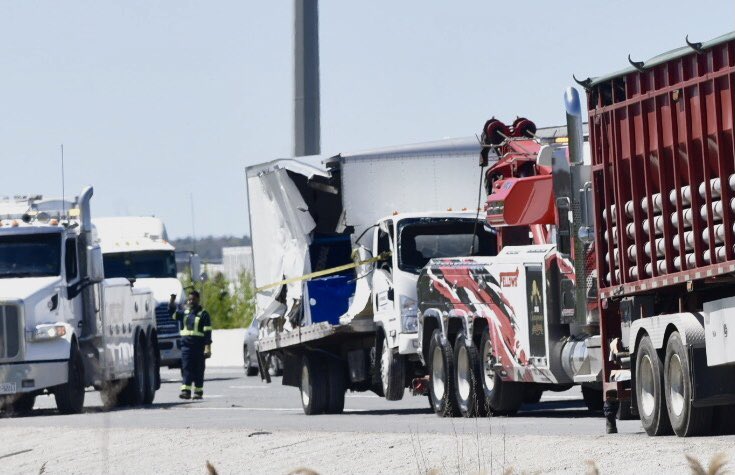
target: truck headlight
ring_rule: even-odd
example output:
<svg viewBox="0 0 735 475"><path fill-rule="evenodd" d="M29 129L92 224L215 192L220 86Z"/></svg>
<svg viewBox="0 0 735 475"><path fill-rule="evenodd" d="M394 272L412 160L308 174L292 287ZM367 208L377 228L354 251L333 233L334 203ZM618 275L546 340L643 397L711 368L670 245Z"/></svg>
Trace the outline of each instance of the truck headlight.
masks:
<svg viewBox="0 0 735 475"><path fill-rule="evenodd" d="M418 331L418 317L417 319L418 310L416 301L406 296L401 296L400 299L401 323L402 329L405 332L413 333Z"/></svg>
<svg viewBox="0 0 735 475"><path fill-rule="evenodd" d="M66 335L66 328L64 325L56 324L39 324L29 333L31 341L46 341L62 337Z"/></svg>

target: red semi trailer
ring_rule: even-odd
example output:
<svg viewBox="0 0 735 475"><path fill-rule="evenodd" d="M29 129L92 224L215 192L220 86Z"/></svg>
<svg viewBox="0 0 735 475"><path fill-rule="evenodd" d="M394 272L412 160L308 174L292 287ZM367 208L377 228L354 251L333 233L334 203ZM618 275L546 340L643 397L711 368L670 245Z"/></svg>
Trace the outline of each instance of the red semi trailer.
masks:
<svg viewBox="0 0 735 475"><path fill-rule="evenodd" d="M735 165L733 127L735 71L735 31L705 43L692 43L644 62L631 61L631 67L618 73L578 82L586 89L592 159L592 197L595 229L594 238L599 287L600 326L604 356L604 388L606 396L631 405L649 435L675 433L680 436L720 433L735 428L735 340L735 284Z"/></svg>

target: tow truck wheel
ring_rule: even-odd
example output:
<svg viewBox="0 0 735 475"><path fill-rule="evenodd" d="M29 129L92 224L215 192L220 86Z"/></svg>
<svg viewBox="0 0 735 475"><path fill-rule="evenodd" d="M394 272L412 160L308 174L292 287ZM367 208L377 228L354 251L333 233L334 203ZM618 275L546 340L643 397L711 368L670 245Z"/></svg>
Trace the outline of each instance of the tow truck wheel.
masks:
<svg viewBox="0 0 735 475"><path fill-rule="evenodd" d="M485 407L484 392L481 383L481 378L482 372L479 357L476 347L472 346L464 334L459 334L456 340L454 349L455 375L454 388L459 411L463 417L476 417L485 415Z"/></svg>
<svg viewBox="0 0 735 475"><path fill-rule="evenodd" d="M84 365L81 354L75 343L72 343L72 347L68 364L68 371L67 382L57 387L54 391L54 395L59 412L66 414L76 414L82 412L85 394L85 384Z"/></svg>
<svg viewBox="0 0 735 475"><path fill-rule="evenodd" d="M151 404L155 397L156 390L158 389L159 373L159 366L157 358L157 351L154 344L155 342L153 335L152 337L146 340L145 349L145 390L143 402L145 404Z"/></svg>
<svg viewBox="0 0 735 475"><path fill-rule="evenodd" d="M258 367L257 365L253 365L250 359L247 344L243 345L243 358L245 367L245 371L246 375L250 377L255 376L259 373Z"/></svg>
<svg viewBox="0 0 735 475"><path fill-rule="evenodd" d="M495 369L495 364L496 360L490 337L489 332L485 331L482 338L480 348L480 354L482 370L482 385L485 396L486 409L487 415L502 416L512 415L517 412L523 401L524 393L524 386L522 383L503 381Z"/></svg>
<svg viewBox="0 0 735 475"><path fill-rule="evenodd" d="M648 336L644 336L639 343L636 354L636 396L639 416L643 427L650 436L668 435L672 432L666 408L663 386L664 387L663 365L657 352Z"/></svg>
<svg viewBox="0 0 735 475"><path fill-rule="evenodd" d="M433 332L430 343L429 350L429 372L431 380L429 386L430 396L434 411L439 417L453 417L458 415L458 405L454 388L454 356L451 346L447 343L442 343L442 338L441 331L437 329Z"/></svg>
<svg viewBox="0 0 735 475"><path fill-rule="evenodd" d="M389 346L387 338L385 336L382 341L380 359L380 372L382 388L386 400L392 401L401 400L404 394L405 376L405 365L404 358L396 351Z"/></svg>
<svg viewBox="0 0 735 475"><path fill-rule="evenodd" d="M328 384L327 375L323 372L324 362L318 355L310 354L305 354L302 359L300 388L301 392L302 405L305 415L312 415L321 414L326 411L328 402Z"/></svg>
<svg viewBox="0 0 735 475"><path fill-rule="evenodd" d="M664 365L664 388L666 403L666 408L673 431L677 436L684 437L699 435L704 435L709 431L712 424L712 417L713 411L712 407L693 407L693 396L689 357L689 353L684 345L678 332L674 332L670 336L667 344Z"/></svg>
<svg viewBox="0 0 735 475"><path fill-rule="evenodd" d="M328 358L327 364L329 373L328 378L328 385L329 387L326 413L331 414L341 414L344 410L346 385L345 369L343 363L334 358Z"/></svg>
<svg viewBox="0 0 735 475"><path fill-rule="evenodd" d="M143 403L145 396L145 381L146 377L145 362L145 349L139 337L134 346L133 365L133 376L129 378L125 387L120 395L123 404L132 406L136 406Z"/></svg>

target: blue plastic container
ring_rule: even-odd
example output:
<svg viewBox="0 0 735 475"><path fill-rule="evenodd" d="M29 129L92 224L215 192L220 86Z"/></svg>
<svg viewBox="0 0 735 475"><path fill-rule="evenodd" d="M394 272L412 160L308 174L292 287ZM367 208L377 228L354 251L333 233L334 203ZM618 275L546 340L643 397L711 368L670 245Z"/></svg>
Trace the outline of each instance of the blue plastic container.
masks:
<svg viewBox="0 0 735 475"><path fill-rule="evenodd" d="M325 321L335 325L339 323L339 317L343 315L347 310L349 306L349 299L354 294L355 288L354 278L350 276L346 276L336 275L312 280L307 283L312 324Z"/></svg>

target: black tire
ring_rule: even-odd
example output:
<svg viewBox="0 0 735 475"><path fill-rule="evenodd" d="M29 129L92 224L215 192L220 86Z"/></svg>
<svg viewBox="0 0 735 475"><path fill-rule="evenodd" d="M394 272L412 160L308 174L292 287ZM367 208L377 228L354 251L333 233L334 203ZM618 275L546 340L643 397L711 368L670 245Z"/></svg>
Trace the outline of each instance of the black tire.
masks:
<svg viewBox="0 0 735 475"><path fill-rule="evenodd" d="M451 345L442 343L442 337L441 330L438 329L433 332L430 342L428 368L430 379L429 390L431 394L431 400L434 411L439 417L454 417L459 415L458 403L456 399L456 393L454 387L454 356Z"/></svg>
<svg viewBox="0 0 735 475"><path fill-rule="evenodd" d="M376 336L375 344L370 349L370 370L371 390L380 397L384 397L381 375L380 356L382 349L382 342L383 340L382 331L379 331Z"/></svg>
<svg viewBox="0 0 735 475"><path fill-rule="evenodd" d="M386 400L393 401L401 400L403 398L405 386L405 359L395 350L391 349L388 345L387 338L383 338L380 348L381 351L378 362L382 391Z"/></svg>
<svg viewBox="0 0 735 475"><path fill-rule="evenodd" d="M690 375L690 368L689 353L684 345L678 332L672 332L667 343L664 364L664 389L667 413L672 429L677 436L683 437L705 435L709 432L712 425L713 407L693 407L693 400L692 381Z"/></svg>
<svg viewBox="0 0 735 475"><path fill-rule="evenodd" d="M663 389L664 385L663 364L649 337L645 336L641 339L636 352L635 387L639 417L645 431L651 436L670 435L672 431L667 412Z"/></svg>
<svg viewBox="0 0 735 475"><path fill-rule="evenodd" d="M604 404L603 393L602 389L583 385L581 389L584 401L587 408L591 412L602 412Z"/></svg>
<svg viewBox="0 0 735 475"><path fill-rule="evenodd" d="M327 364L328 368L328 397L326 413L331 414L341 414L344 410L346 386L346 381L345 368L343 363L333 358L328 358Z"/></svg>
<svg viewBox="0 0 735 475"><path fill-rule="evenodd" d="M528 383L524 389L523 400L523 404L538 404L540 401L544 391L543 387L540 384Z"/></svg>
<svg viewBox="0 0 735 475"><path fill-rule="evenodd" d="M54 390L54 394L57 407L59 411L64 414L77 414L82 412L84 404L85 392L85 380L84 365L81 353L74 341L72 344L68 366L68 371L67 382L59 386Z"/></svg>
<svg viewBox="0 0 735 475"><path fill-rule="evenodd" d="M477 350L464 334L459 334L455 342L454 349L454 360L455 364L454 379L455 398L457 402L458 410L463 417L473 417L484 416L486 408L483 388L481 380L482 374L482 370Z"/></svg>
<svg viewBox="0 0 735 475"><path fill-rule="evenodd" d="M503 381L501 377L494 368L496 360L489 333L485 331L482 336L479 355L481 368L481 379L483 390L485 397L486 409L487 415L498 416L506 416L515 414L518 410L523 402L524 392L524 384L515 382Z"/></svg>
<svg viewBox="0 0 735 475"><path fill-rule="evenodd" d="M143 404L145 397L146 387L145 354L145 349L140 337L134 346L133 365L133 376L129 378L120 396L122 404L132 406L137 406Z"/></svg>
<svg viewBox="0 0 735 475"><path fill-rule="evenodd" d="M147 405L152 403L155 398L156 391L160 386L160 377L158 356L158 352L155 343L155 337L152 337L146 340L145 349L145 387L143 403Z"/></svg>
<svg viewBox="0 0 735 475"><path fill-rule="evenodd" d="M327 374L323 371L324 367L324 361L320 356L313 354L305 354L302 359L300 388L301 392L302 405L305 415L311 415L322 414L326 411L328 403L328 393L329 391Z"/></svg>
<svg viewBox="0 0 735 475"><path fill-rule="evenodd" d="M258 367L251 366L247 366L249 367L246 367L246 376L248 376L250 377L258 375L259 373Z"/></svg>
<svg viewBox="0 0 735 475"><path fill-rule="evenodd" d="M32 411L35 404L36 395L34 394L23 393L8 397L4 405L4 409L7 415L11 417L20 417L29 415Z"/></svg>

